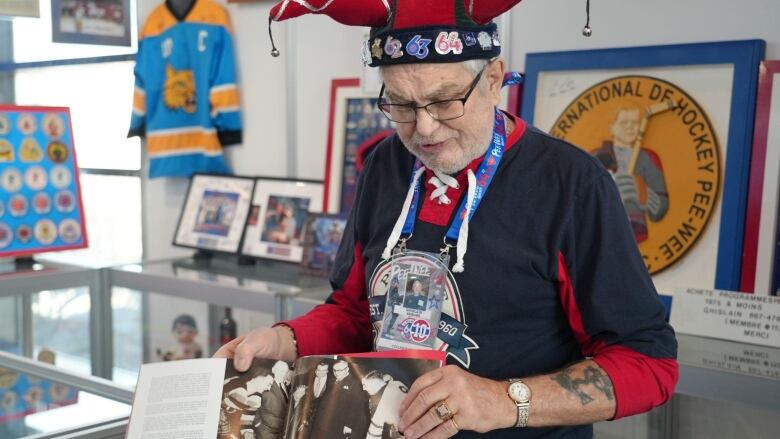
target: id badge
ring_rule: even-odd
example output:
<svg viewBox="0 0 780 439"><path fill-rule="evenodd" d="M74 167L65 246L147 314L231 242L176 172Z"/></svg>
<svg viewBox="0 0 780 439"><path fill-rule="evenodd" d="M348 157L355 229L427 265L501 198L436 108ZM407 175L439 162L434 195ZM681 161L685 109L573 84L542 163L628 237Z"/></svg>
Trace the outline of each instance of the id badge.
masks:
<svg viewBox="0 0 780 439"><path fill-rule="evenodd" d="M401 254L396 253L391 261L390 275L381 328L377 337L376 350L417 349L433 349L441 316L442 302L445 293L448 270L449 256L415 251Z"/></svg>

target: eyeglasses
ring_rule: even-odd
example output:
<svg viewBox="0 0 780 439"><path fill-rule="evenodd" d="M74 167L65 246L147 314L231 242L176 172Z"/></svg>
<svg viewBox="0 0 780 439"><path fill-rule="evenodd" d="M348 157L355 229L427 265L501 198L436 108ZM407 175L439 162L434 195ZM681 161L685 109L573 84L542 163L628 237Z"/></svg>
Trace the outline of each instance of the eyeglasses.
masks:
<svg viewBox="0 0 780 439"><path fill-rule="evenodd" d="M408 123L415 122L417 118L417 111L420 109L425 109L426 113L435 120L442 121L450 120L462 117L465 113L465 106L466 102L478 83L488 63L480 71L476 76L470 85L468 90L463 98L435 101L423 106L419 106L412 104L393 104L385 102L383 98L385 84L382 85L377 105L386 117L392 121L398 123Z"/></svg>

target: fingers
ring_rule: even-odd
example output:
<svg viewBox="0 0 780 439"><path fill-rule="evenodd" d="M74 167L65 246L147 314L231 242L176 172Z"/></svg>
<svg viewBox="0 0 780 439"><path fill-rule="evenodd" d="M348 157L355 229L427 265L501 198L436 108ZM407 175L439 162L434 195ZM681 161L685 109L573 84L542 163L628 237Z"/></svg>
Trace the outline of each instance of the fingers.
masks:
<svg viewBox="0 0 780 439"><path fill-rule="evenodd" d="M458 433L460 429L454 417L449 420L442 423L432 431L422 437L422 439L440 439L449 438L453 436Z"/></svg>
<svg viewBox="0 0 780 439"><path fill-rule="evenodd" d="M278 336L272 328L263 328L261 329L256 329L248 333L234 348L234 366L236 370L242 372L247 370L251 365L253 358L258 357L267 357L268 352L272 352L278 342Z"/></svg>
<svg viewBox="0 0 780 439"><path fill-rule="evenodd" d="M426 388L441 380L444 374L443 369L436 369L421 376L416 380L410 388L406 397L402 402L399 408L399 413L403 414L408 407L417 397L420 392L421 391Z"/></svg>
<svg viewBox="0 0 780 439"><path fill-rule="evenodd" d="M232 340L226 344L219 348L213 356L213 358L232 358L234 353L235 348L245 337L245 335L242 335Z"/></svg>
<svg viewBox="0 0 780 439"><path fill-rule="evenodd" d="M442 420L437 413L437 404L434 404L426 413L413 424L405 429L403 431L405 439L416 439L422 437L428 437L441 427L445 427L439 431L449 430L452 425L451 420L443 421ZM447 405L454 413L455 410L448 401ZM446 436L439 436L435 435L430 437L449 437L453 434Z"/></svg>

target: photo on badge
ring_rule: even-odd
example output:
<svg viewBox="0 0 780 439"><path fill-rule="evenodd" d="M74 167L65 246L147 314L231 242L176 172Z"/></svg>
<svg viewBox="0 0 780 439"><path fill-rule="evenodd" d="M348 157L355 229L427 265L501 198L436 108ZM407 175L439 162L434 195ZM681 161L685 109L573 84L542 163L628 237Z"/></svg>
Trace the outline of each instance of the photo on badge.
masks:
<svg viewBox="0 0 780 439"><path fill-rule="evenodd" d="M446 276L445 267L431 264L429 258L409 254L399 257L392 264L382 320L382 325L376 344L377 350L414 349L434 349L439 324L441 317L441 304L444 294L444 285L442 281ZM436 255L428 255L435 259Z"/></svg>

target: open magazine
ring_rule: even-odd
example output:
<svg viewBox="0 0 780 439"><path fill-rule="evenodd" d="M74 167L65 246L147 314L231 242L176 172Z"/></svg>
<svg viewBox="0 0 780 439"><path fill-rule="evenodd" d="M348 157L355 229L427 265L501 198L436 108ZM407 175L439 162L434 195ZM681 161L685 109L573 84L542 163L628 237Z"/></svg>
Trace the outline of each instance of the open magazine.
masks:
<svg viewBox="0 0 780 439"><path fill-rule="evenodd" d="M132 439L247 439L398 438L399 407L415 378L444 365L444 353L439 351L407 350L333 356L312 356L300 358L293 363L274 360L255 359L248 372L240 373L233 368L231 359L203 359L147 364L141 367L126 438Z"/></svg>

